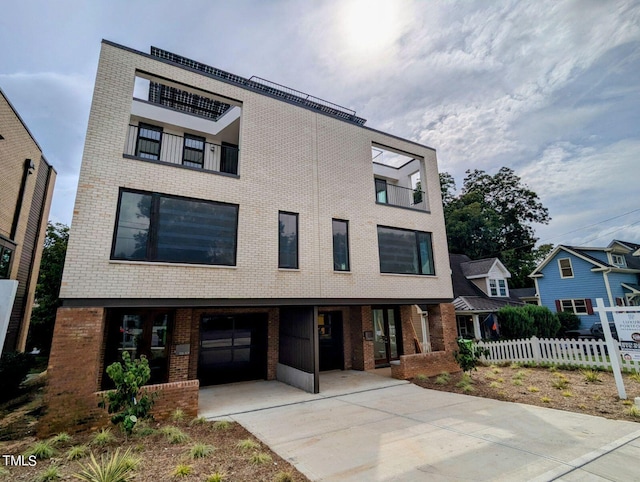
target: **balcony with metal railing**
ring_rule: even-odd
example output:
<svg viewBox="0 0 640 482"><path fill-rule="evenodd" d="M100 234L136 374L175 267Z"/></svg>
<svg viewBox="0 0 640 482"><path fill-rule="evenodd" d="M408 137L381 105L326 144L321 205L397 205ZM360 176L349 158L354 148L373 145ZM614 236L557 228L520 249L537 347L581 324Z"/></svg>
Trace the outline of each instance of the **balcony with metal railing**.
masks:
<svg viewBox="0 0 640 482"><path fill-rule="evenodd" d="M219 144L207 142L204 137L187 134L180 136L164 132L161 127L141 123L137 125L129 125L124 153L124 157L136 159L182 166L189 168L235 176L238 176L238 147L223 143Z"/></svg>
<svg viewBox="0 0 640 482"><path fill-rule="evenodd" d="M375 185L376 203L380 204L384 204L423 211L428 211L425 192L421 188L420 183L413 189L404 187L389 183L384 179L375 178Z"/></svg>

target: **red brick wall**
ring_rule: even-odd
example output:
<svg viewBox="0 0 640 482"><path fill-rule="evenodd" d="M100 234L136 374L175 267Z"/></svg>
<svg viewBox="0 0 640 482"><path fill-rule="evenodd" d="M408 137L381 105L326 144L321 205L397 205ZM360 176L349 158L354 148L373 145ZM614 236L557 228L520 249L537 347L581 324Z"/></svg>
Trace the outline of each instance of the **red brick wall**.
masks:
<svg viewBox="0 0 640 482"><path fill-rule="evenodd" d="M440 351L442 352L434 352L419 354L401 356L399 364L391 364L392 377L399 379L409 379L421 374L429 377L437 375L444 371L451 373L460 371L459 367L453 358L452 352Z"/></svg>
<svg viewBox="0 0 640 482"><path fill-rule="evenodd" d="M350 323L352 354L352 368L355 370L369 370L375 368L374 353L374 346L373 341L366 341L363 335L365 331L373 331L372 311L370 306L355 306L350 309L351 315L349 319Z"/></svg>
<svg viewBox="0 0 640 482"><path fill-rule="evenodd" d="M182 344L190 344L190 350L193 351L193 346L191 345L192 309L178 309L175 313L175 320L171 343L169 350L169 365L168 382L176 382L188 380L190 373L190 365L191 355L176 355L176 346Z"/></svg>
<svg viewBox="0 0 640 482"><path fill-rule="evenodd" d="M416 353L414 338L416 337L414 328L412 323L413 311L413 305L400 305L401 330L403 349L402 354L407 355Z"/></svg>
<svg viewBox="0 0 640 482"><path fill-rule="evenodd" d="M45 390L44 399L47 409L38 427L38 433L65 431L77 431L91 428L100 412L97 406L94 394L97 390L99 377L102 364L100 359L102 352L105 317L104 308L58 308L48 368L48 381Z"/></svg>
<svg viewBox="0 0 640 482"><path fill-rule="evenodd" d="M187 420L197 417L198 409L199 380L189 380L146 386L142 389L150 393L156 392L158 396L155 401L152 411L153 418L159 421L169 419L175 410L180 409L185 413Z"/></svg>

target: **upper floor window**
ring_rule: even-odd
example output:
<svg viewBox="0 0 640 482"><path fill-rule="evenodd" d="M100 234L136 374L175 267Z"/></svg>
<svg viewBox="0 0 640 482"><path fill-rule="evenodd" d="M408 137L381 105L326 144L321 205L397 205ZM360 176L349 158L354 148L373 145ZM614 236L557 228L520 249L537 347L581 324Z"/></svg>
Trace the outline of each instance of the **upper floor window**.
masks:
<svg viewBox="0 0 640 482"><path fill-rule="evenodd" d="M204 156L205 138L202 137L185 134L184 138L183 155L183 165L192 167L203 168L204 166Z"/></svg>
<svg viewBox="0 0 640 482"><path fill-rule="evenodd" d="M573 272L572 268L571 259L569 258L563 258L558 260L561 278L573 278Z"/></svg>
<svg viewBox="0 0 640 482"><path fill-rule="evenodd" d="M5 279L9 278L11 271L12 261L15 247L11 244L1 242L4 240L0 239L0 279Z"/></svg>
<svg viewBox="0 0 640 482"><path fill-rule="evenodd" d="M377 226L378 242L381 273L413 274L428 275L435 274L432 249L431 233L381 226Z"/></svg>
<svg viewBox="0 0 640 482"><path fill-rule="evenodd" d="M298 258L298 214L279 211L279 268L285 268L296 269L299 267Z"/></svg>
<svg viewBox="0 0 640 482"><path fill-rule="evenodd" d="M198 200L147 192L133 191L121 189L111 259L117 259L235 266L236 260L238 205L202 200Z"/></svg>
<svg viewBox="0 0 640 482"><path fill-rule="evenodd" d="M334 219L332 220L333 240L333 251L334 271L350 271L348 231L348 221L342 220Z"/></svg>
<svg viewBox="0 0 640 482"><path fill-rule="evenodd" d="M162 133L163 129L160 127L148 124L140 123L138 127L138 134L136 146L136 156L141 157L146 159L159 160L160 156Z"/></svg>
<svg viewBox="0 0 640 482"><path fill-rule="evenodd" d="M490 279L489 282L490 292L490 296L495 297L499 296L504 297L508 296L506 280L504 279Z"/></svg>
<svg viewBox="0 0 640 482"><path fill-rule="evenodd" d="M620 267L624 267L627 265L626 264L624 256L620 255L612 254L612 263L616 266Z"/></svg>

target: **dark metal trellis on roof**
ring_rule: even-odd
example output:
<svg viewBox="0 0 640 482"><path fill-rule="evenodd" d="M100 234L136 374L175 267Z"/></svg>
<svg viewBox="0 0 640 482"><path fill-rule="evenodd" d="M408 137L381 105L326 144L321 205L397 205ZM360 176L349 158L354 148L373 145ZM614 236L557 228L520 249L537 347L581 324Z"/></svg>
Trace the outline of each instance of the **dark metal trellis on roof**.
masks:
<svg viewBox="0 0 640 482"><path fill-rule="evenodd" d="M255 76L248 79L207 65L152 46L151 55L206 74L212 77L220 79L239 86L263 93L290 102L299 104L304 106L358 125L363 125L367 120L357 116L355 111L296 90Z"/></svg>

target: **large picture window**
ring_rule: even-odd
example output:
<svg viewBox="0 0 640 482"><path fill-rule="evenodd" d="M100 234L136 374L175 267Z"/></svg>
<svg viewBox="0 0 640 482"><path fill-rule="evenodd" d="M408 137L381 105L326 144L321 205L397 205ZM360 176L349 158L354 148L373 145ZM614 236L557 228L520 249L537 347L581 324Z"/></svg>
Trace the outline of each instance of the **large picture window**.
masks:
<svg viewBox="0 0 640 482"><path fill-rule="evenodd" d="M178 197L161 194L121 190L111 259L189 263L234 266L236 262L238 205Z"/></svg>
<svg viewBox="0 0 640 482"><path fill-rule="evenodd" d="M380 264L380 272L385 273L435 275L432 250L431 233L401 229L382 226L378 226L378 241Z"/></svg>
<svg viewBox="0 0 640 482"><path fill-rule="evenodd" d="M348 227L348 221L334 219L332 220L333 242L333 249L334 271L350 271L349 250Z"/></svg>
<svg viewBox="0 0 640 482"><path fill-rule="evenodd" d="M298 262L298 213L279 212L279 268L297 269L299 267Z"/></svg>

